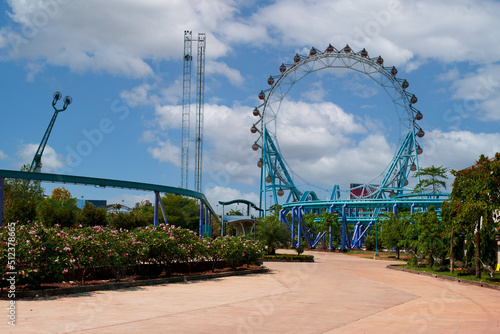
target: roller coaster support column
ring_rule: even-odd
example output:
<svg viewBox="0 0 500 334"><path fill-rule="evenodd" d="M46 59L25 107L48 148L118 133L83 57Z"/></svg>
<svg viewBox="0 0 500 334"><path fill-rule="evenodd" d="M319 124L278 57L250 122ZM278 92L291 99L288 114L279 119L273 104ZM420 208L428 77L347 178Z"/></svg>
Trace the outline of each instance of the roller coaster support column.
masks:
<svg viewBox="0 0 500 334"><path fill-rule="evenodd" d="M397 215L397 204L396 202L393 206L393 214L396 215Z"/></svg>
<svg viewBox="0 0 500 334"><path fill-rule="evenodd" d="M301 247L301 226L302 214L301 208L298 208L297 211L297 224L298 228L297 237L297 248Z"/></svg>
<svg viewBox="0 0 500 334"><path fill-rule="evenodd" d="M292 248L296 247L295 240L295 221L297 217L296 216L297 211L297 207L293 207L292 210L292 216L291 233L291 246Z"/></svg>
<svg viewBox="0 0 500 334"><path fill-rule="evenodd" d="M332 246L332 228L333 227L329 226L329 243L328 250L331 251L332 251L333 247ZM329 209L329 212L333 214L334 210L334 205L331 205Z"/></svg>
<svg viewBox="0 0 500 334"><path fill-rule="evenodd" d="M414 209L415 205L414 202L411 206L410 212L412 216L414 213Z"/></svg>
<svg viewBox="0 0 500 334"><path fill-rule="evenodd" d="M158 212L158 208L161 208L162 215L164 219L164 223L167 224L168 224L168 222L163 205L163 202L162 204L160 193L155 191L155 200L154 219L154 226L157 226L158 224L159 216Z"/></svg>
<svg viewBox="0 0 500 334"><path fill-rule="evenodd" d="M155 192L155 197L154 214L154 226L158 226L158 215L159 197L158 192Z"/></svg>
<svg viewBox="0 0 500 334"><path fill-rule="evenodd" d="M347 204L344 204L342 207L342 240L341 249L345 251L349 242L347 235L348 234L347 217L346 218L347 212Z"/></svg>
<svg viewBox="0 0 500 334"><path fill-rule="evenodd" d="M205 210L205 224L206 230L203 236L210 237L212 233L211 218L211 213L208 209L208 206Z"/></svg>
<svg viewBox="0 0 500 334"><path fill-rule="evenodd" d="M3 202L4 184L4 178L0 178L0 227L2 226L3 222Z"/></svg>
<svg viewBox="0 0 500 334"><path fill-rule="evenodd" d="M200 204L199 221L199 238L202 238L203 232L203 216L204 206L202 201L200 199Z"/></svg>

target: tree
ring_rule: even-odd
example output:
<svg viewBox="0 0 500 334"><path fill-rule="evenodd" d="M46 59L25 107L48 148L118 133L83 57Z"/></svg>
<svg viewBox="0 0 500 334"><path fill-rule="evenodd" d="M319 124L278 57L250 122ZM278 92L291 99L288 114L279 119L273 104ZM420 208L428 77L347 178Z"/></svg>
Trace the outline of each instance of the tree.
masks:
<svg viewBox="0 0 500 334"><path fill-rule="evenodd" d="M51 197L52 198L57 201L62 202L62 201L70 199L72 197L70 192L66 189L63 187L57 187L59 188L55 188L52 192Z"/></svg>
<svg viewBox="0 0 500 334"><path fill-rule="evenodd" d="M92 203L86 202L82 210L77 214L76 219L76 224L79 224L85 227L92 226L107 226L107 211L103 208L96 208Z"/></svg>
<svg viewBox="0 0 500 334"><path fill-rule="evenodd" d="M166 194L162 199L163 204L167 218L169 224L189 229L193 231L199 231L199 221L200 207L196 200L192 198L174 194ZM164 219L160 213L160 220Z"/></svg>
<svg viewBox="0 0 500 334"><path fill-rule="evenodd" d="M395 248L397 252L397 258L400 259L400 249L406 245L405 232L409 223L408 219L404 218L393 213L388 213L385 218L386 219L381 220L382 228L381 234L380 238L385 246L391 248Z"/></svg>
<svg viewBox="0 0 500 334"><path fill-rule="evenodd" d="M77 214L79 210L76 204L76 198L71 198L64 200L59 201L51 197L39 202L37 209L37 220L41 221L47 226L53 226L57 224L63 227L70 227L74 225L76 218Z"/></svg>
<svg viewBox="0 0 500 334"><path fill-rule="evenodd" d="M28 221L33 221L36 217L36 208L39 201L43 200L44 189L40 185L39 181L16 179L6 179L4 185L3 221L8 222L13 222L18 221L25 224ZM21 169L21 171L28 171L30 166L24 165Z"/></svg>
<svg viewBox="0 0 500 334"><path fill-rule="evenodd" d="M274 215L271 215L261 219L257 225L257 238L265 245L267 250L267 254L274 255L277 248L282 244L288 241L290 237L288 232L283 224L279 220L278 216Z"/></svg>
<svg viewBox="0 0 500 334"><path fill-rule="evenodd" d="M414 189L415 192L422 192L429 191L433 194L440 192L441 188L447 189L446 182L440 179L448 179L448 176L446 174L449 169L442 166L436 167L433 165L430 167L424 168L420 168L418 172L413 177L423 176L428 178L420 180L417 184Z"/></svg>
<svg viewBox="0 0 500 334"><path fill-rule="evenodd" d="M497 261L496 257L495 242L494 238L498 224L494 223L493 213L500 209L500 153L497 153L494 158L490 159L482 155L474 166L460 171L451 171L455 178L449 201L446 205L448 211L448 218L455 221L458 229L465 234L468 245L474 245L475 251L476 277L481 278L482 263L495 265Z"/></svg>
<svg viewBox="0 0 500 334"><path fill-rule="evenodd" d="M243 214L240 210L236 210L232 209L229 211L229 215L232 216L243 216Z"/></svg>
<svg viewBox="0 0 500 334"><path fill-rule="evenodd" d="M445 231L444 226L439 220L438 216L434 207L430 207L427 211L415 213L412 217L415 223L416 230L418 235L418 250L423 250L428 257L428 265L431 270L434 264L434 259L437 254L441 261L445 261L443 256L445 247L444 238Z"/></svg>

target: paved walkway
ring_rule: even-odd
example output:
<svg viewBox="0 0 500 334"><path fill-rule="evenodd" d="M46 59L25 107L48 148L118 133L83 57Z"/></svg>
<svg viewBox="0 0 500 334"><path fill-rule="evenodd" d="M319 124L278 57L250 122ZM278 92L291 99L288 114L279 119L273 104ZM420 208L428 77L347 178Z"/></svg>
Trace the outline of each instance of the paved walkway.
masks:
<svg viewBox="0 0 500 334"><path fill-rule="evenodd" d="M1 316L0 333L302 333L500 333L500 291L387 269L388 261L377 261L336 253L315 253L316 263L298 263L268 262L264 264L274 271L268 274L231 277L202 281L161 285L103 292L96 292L68 297L17 301L17 324L15 328L8 325L6 316ZM8 302L1 300L0 307L6 315Z"/></svg>

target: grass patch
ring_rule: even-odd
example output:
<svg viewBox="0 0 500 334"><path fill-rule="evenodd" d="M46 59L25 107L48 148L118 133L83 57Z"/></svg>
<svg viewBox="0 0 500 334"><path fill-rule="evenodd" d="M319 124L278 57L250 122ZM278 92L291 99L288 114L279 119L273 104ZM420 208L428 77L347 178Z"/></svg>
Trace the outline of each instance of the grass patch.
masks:
<svg viewBox="0 0 500 334"><path fill-rule="evenodd" d="M459 270L455 270L453 274L448 270L445 271L430 269L427 267L418 267L406 265L401 265L402 268L414 270L431 274L446 276L456 278L462 280L466 280L496 285L500 286L500 282L488 279L491 277L487 273L483 271L480 279L476 278L474 274L467 274L463 271ZM497 275L494 276L498 279Z"/></svg>
<svg viewBox="0 0 500 334"><path fill-rule="evenodd" d="M312 255L306 255L286 254L276 254L274 255L264 255L263 260L266 261L281 261L300 262L314 262L314 256Z"/></svg>
<svg viewBox="0 0 500 334"><path fill-rule="evenodd" d="M406 255L402 252L400 253L400 257L401 258L397 259L397 252L389 251L378 251L377 253L381 259L395 261L406 261L407 259ZM362 255L363 259L364 258L374 259L375 251L370 251L355 249L344 252L344 254L351 255Z"/></svg>

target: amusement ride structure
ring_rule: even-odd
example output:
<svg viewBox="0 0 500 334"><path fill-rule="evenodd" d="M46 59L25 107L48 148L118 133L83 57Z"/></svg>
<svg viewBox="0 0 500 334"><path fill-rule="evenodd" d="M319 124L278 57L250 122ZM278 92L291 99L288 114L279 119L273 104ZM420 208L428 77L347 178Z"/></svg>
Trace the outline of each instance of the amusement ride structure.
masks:
<svg viewBox="0 0 500 334"><path fill-rule="evenodd" d="M304 213L318 213L326 211L339 214L342 220L342 249L361 246L368 232L382 214L389 212L397 213L398 207L409 207L412 213L416 210L423 210L431 206L439 207L448 194L432 194L414 193L412 189L407 187L410 173L419 171L418 156L424 152L418 141L425 133L418 123L423 117L422 113L413 106L417 103L417 96L407 91L409 81L397 77L398 70L394 67L386 67L381 56L371 58L365 49L355 53L347 44L343 49L337 49L330 44L323 52L312 47L307 56L295 54L292 64L281 64L278 75L271 75L267 80L268 88L261 90L258 96L261 103L254 108L253 114L258 120L251 126L251 132L259 136L251 148L261 153L257 165L261 170L260 195L260 206L263 210L271 205L267 203L268 193L274 204L278 204L278 199L285 195L286 201L280 212L280 220L289 227L292 238L292 246L300 246L301 234L310 247L314 247L325 236L325 232L317 234L306 229L303 217ZM319 199L314 191L297 188L292 177L294 173L283 156L278 143L277 122L279 112L285 98L294 85L308 75L326 69L343 69L356 71L372 79L386 92L393 103L400 123L401 135L398 147L390 163L380 175L369 182L353 186L349 189L347 198L342 198L339 185L335 185L328 201ZM293 244L297 235L297 245ZM348 225L354 225L350 230Z"/></svg>
<svg viewBox="0 0 500 334"><path fill-rule="evenodd" d="M52 105L54 112L53 116L46 131L38 148L36 152L30 167L30 172L40 172L42 167L42 163L41 159L45 148L47 144L49 137L55 123L58 113L66 110L68 106L72 103L72 98L69 96L64 97L64 103L62 108L58 109L56 106L57 102L62 98L62 94L57 90L53 95Z"/></svg>
<svg viewBox="0 0 500 334"><path fill-rule="evenodd" d="M192 42L196 40L197 44L196 101L196 133L194 141L196 148L194 169L195 173L194 188L197 192L201 191L202 181L203 147L204 100L205 74L205 63L206 35L203 33L199 33L197 38L193 39L191 31L184 31L184 55L183 78L183 96L182 119L182 133L181 156L181 188L188 188L189 172L190 143L192 140L190 136L191 125L190 120L191 93L192 53Z"/></svg>

